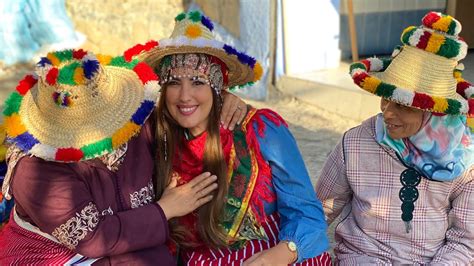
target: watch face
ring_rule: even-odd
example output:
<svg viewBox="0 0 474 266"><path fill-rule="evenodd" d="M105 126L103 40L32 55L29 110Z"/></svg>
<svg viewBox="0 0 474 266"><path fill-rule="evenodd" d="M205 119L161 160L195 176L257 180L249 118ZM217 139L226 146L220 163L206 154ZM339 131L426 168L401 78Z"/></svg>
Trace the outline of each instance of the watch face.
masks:
<svg viewBox="0 0 474 266"><path fill-rule="evenodd" d="M294 242L290 241L289 243L288 241L288 247L290 250L291 251L295 252L297 249L296 244Z"/></svg>

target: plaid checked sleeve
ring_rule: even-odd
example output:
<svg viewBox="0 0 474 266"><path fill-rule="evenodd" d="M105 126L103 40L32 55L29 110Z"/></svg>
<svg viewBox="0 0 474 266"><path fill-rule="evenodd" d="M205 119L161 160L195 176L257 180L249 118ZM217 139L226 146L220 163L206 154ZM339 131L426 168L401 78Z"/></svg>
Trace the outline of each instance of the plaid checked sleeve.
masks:
<svg viewBox="0 0 474 266"><path fill-rule="evenodd" d="M316 192L323 205L324 212L326 216L327 223L331 224L334 220L340 214L344 207L350 200L352 196L352 191L347 180L345 163L344 158L344 147L343 149L344 136L330 154L324 165L320 176L318 179L316 186Z"/></svg>
<svg viewBox="0 0 474 266"><path fill-rule="evenodd" d="M465 265L474 265L474 168L471 168L456 185L453 192L451 201L452 205L449 215L452 222L450 227L446 233L446 243L437 252L431 263L451 265L455 262L464 264Z"/></svg>

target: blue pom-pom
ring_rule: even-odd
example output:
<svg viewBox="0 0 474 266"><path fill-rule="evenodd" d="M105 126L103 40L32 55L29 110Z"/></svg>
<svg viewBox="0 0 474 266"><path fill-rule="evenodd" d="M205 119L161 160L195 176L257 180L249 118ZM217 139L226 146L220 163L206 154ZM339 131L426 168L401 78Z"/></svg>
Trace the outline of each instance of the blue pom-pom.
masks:
<svg viewBox="0 0 474 266"><path fill-rule="evenodd" d="M87 60L83 62L84 76L87 79L92 79L94 76L96 72L97 74L99 67L99 62L96 60Z"/></svg>
<svg viewBox="0 0 474 266"><path fill-rule="evenodd" d="M51 61L47 58L46 57L42 57L38 63L36 64L39 66L43 67L47 64L52 65Z"/></svg>
<svg viewBox="0 0 474 266"><path fill-rule="evenodd" d="M253 68L255 66L256 62L255 58L253 58L242 52L239 52L237 56L238 56L239 61L244 64L246 64Z"/></svg>
<svg viewBox="0 0 474 266"><path fill-rule="evenodd" d="M223 50L224 49L226 53L233 55L237 55L239 54L237 50L231 46L226 44L223 46Z"/></svg>
<svg viewBox="0 0 474 266"><path fill-rule="evenodd" d="M8 168L6 163L4 160L1 164L0 162L0 181L4 179L2 178L6 175L7 169Z"/></svg>
<svg viewBox="0 0 474 266"><path fill-rule="evenodd" d="M39 143L39 141L29 133L27 132L24 133L15 137L13 141L17 146L18 147L24 151L29 151L32 147L38 143Z"/></svg>
<svg viewBox="0 0 474 266"><path fill-rule="evenodd" d="M153 101L145 100L138 109L132 117L132 119L131 119L135 124L139 125L143 125L146 119L151 113L153 110L155 106L155 104Z"/></svg>
<svg viewBox="0 0 474 266"><path fill-rule="evenodd" d="M205 26L211 31L213 31L214 27L214 26L211 20L207 17L203 15L202 15L201 19L201 23Z"/></svg>

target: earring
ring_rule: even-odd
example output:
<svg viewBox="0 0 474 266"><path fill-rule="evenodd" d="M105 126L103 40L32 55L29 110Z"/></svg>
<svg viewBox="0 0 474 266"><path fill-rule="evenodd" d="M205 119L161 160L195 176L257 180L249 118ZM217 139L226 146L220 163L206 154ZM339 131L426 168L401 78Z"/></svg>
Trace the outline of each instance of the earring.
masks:
<svg viewBox="0 0 474 266"><path fill-rule="evenodd" d="M167 132L165 131L163 139L164 141L164 158L166 162L167 160Z"/></svg>

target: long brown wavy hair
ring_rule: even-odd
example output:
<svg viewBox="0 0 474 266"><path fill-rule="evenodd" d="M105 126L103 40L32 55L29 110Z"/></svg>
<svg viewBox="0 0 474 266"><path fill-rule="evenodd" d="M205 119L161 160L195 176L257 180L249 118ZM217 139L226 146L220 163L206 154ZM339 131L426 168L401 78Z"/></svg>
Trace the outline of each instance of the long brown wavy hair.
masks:
<svg viewBox="0 0 474 266"><path fill-rule="evenodd" d="M207 128L207 136L205 146L203 162L204 167L203 170L211 173L217 176L217 181L218 187L213 193L213 199L208 203L198 208L198 231L201 238L207 245L216 248L226 246L227 241L226 236L222 229L221 224L226 195L227 195L227 177L226 179L227 168L223 153L221 146L219 127L222 102L221 96L216 93L214 89L208 88L212 91L213 99L213 103L210 111ZM156 163L155 186L157 199L160 198L171 179L173 158L179 150L181 146L181 141L184 137L185 128L181 127L170 114L165 102L167 89L165 84L163 86L156 113L156 131L155 136L157 145L155 154L156 158ZM181 246L186 247L194 247L198 243L190 243L186 236L189 234L187 229L179 225L175 219L170 219L171 235L171 239Z"/></svg>

